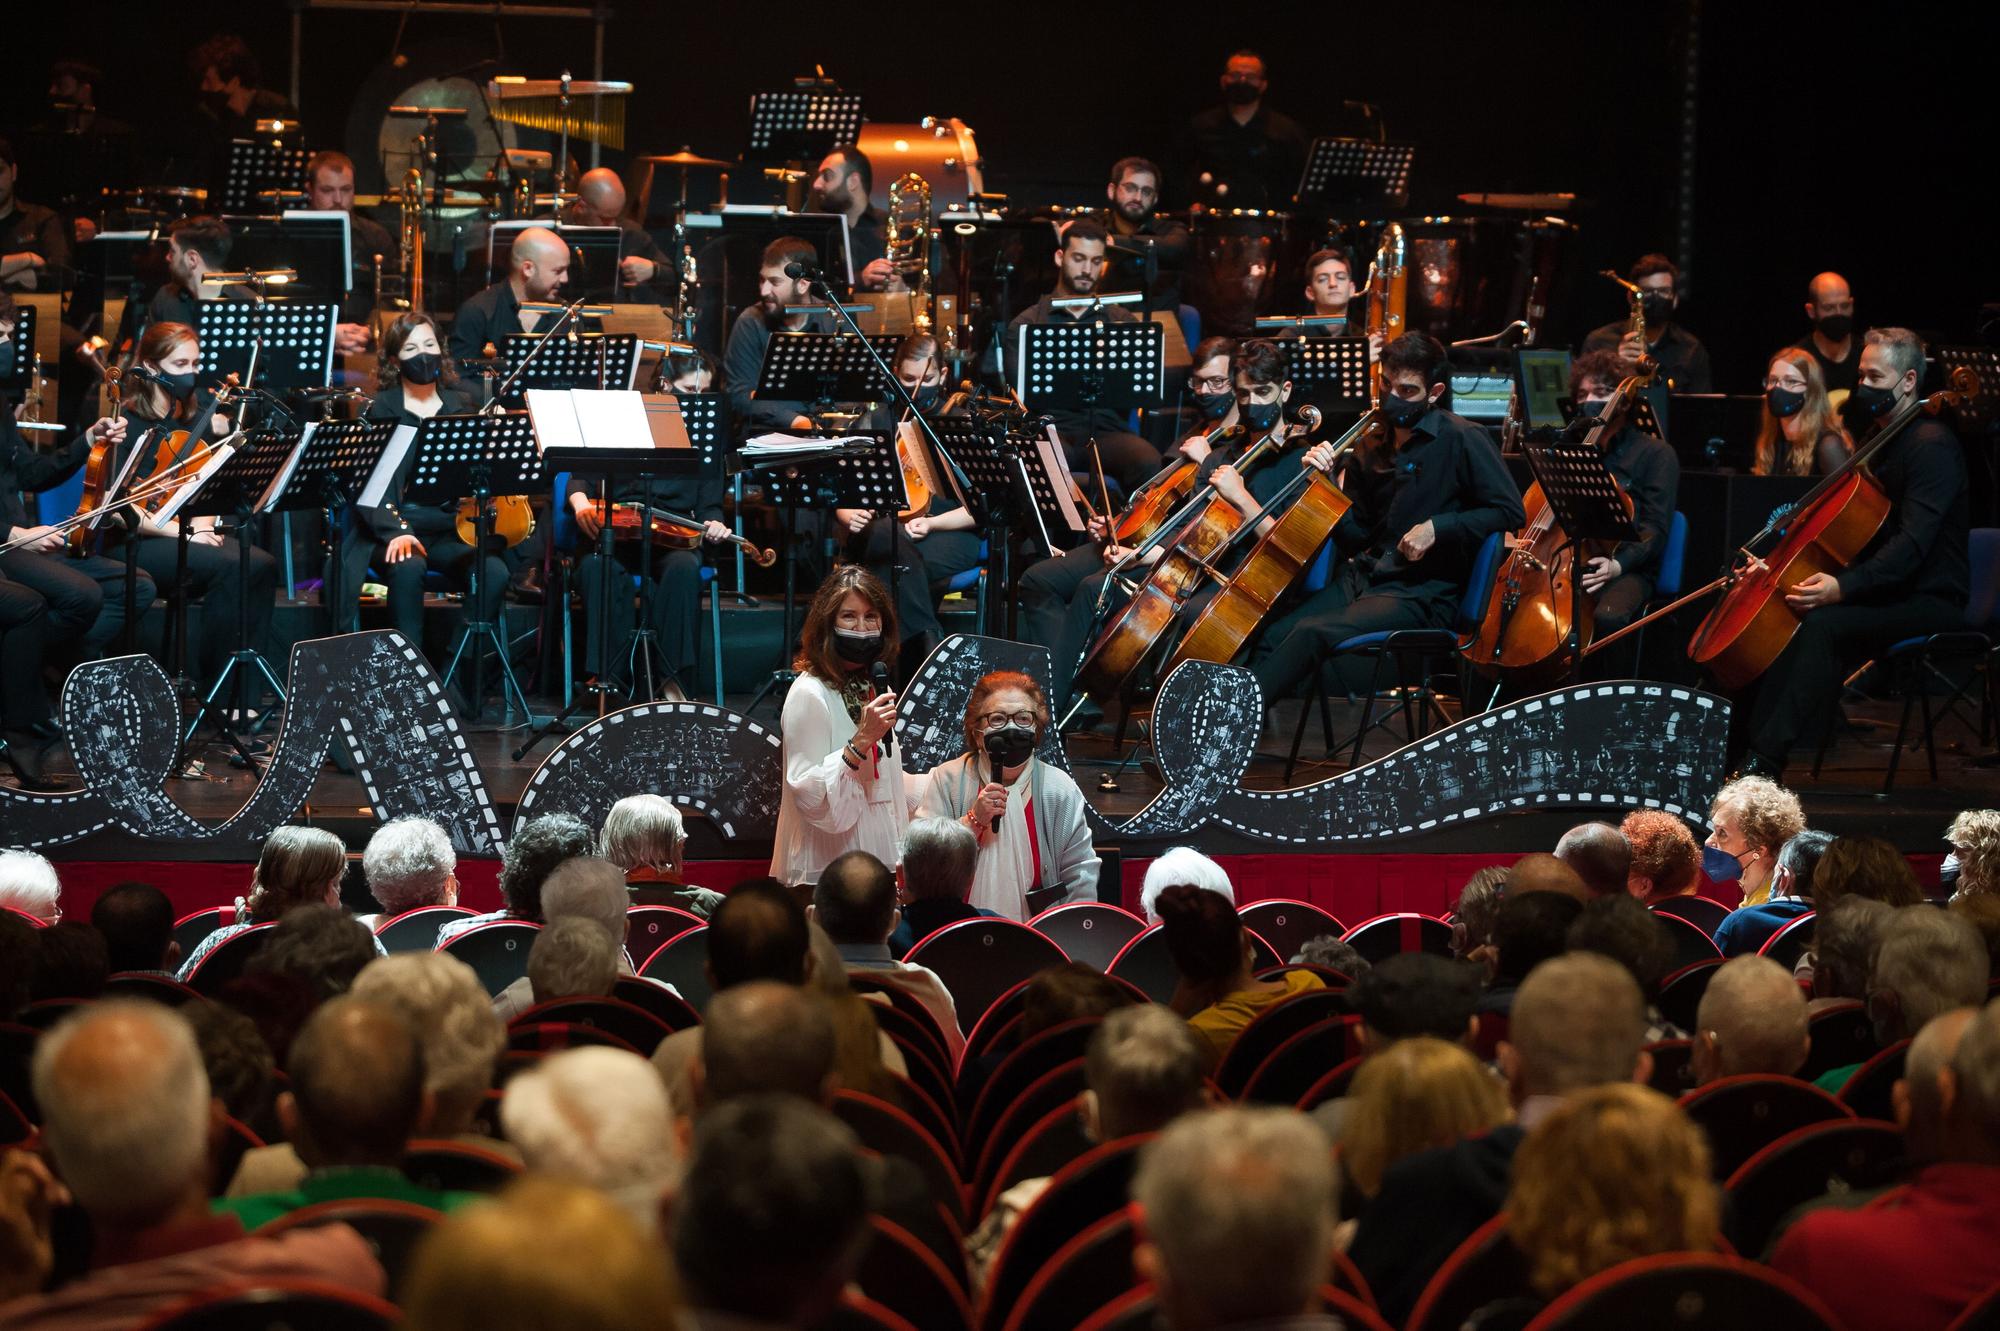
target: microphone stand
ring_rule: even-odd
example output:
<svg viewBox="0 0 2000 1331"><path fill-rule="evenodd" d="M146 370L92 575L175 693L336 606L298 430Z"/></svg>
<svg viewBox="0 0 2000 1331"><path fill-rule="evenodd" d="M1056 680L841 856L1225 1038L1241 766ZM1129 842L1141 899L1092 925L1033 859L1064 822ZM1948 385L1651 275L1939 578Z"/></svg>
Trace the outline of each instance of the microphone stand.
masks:
<svg viewBox="0 0 2000 1331"><path fill-rule="evenodd" d="M501 400L549 342L581 309L587 300L587 293L565 307L556 320L546 331L537 335L539 339L520 364L497 386L491 399L480 408L479 415L498 414L506 410Z"/></svg>

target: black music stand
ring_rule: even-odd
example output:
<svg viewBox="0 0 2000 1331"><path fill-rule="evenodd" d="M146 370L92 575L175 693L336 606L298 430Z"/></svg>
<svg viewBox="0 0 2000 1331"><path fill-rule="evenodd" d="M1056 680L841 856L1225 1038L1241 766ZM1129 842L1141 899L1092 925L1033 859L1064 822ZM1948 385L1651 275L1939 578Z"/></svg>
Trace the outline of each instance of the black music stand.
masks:
<svg viewBox="0 0 2000 1331"><path fill-rule="evenodd" d="M448 687L470 648L472 686L468 697L473 722L484 713L484 652L489 646L497 656L503 687L503 720L516 705L531 726L536 720L512 666L503 622L485 619L482 590L483 567L491 533L491 501L494 496L536 493L547 486L531 421L525 412L434 416L419 425L405 496L408 502L443 506L470 497L475 503L474 553L468 583L466 620L442 680Z"/></svg>
<svg viewBox="0 0 2000 1331"><path fill-rule="evenodd" d="M247 375L254 358L258 383L247 386L281 389L325 388L330 385L339 306L332 304L284 304L268 301L215 300L198 302L198 326L201 375L211 382L234 372Z"/></svg>
<svg viewBox="0 0 2000 1331"><path fill-rule="evenodd" d="M1639 534L1627 512L1621 490L1604 463L1602 454L1594 440L1525 445L1530 466L1567 538L1565 546L1570 555L1571 622L1567 648L1571 656L1571 683L1581 683L1583 665L1580 636L1582 596L1581 571L1586 541L1625 542L1636 540Z"/></svg>
<svg viewBox="0 0 2000 1331"><path fill-rule="evenodd" d="M322 586L322 603L329 612L329 631L338 633L345 604L343 556L349 513L372 483L398 430L408 428L387 420L312 421L305 426L303 438L288 469L278 475L259 506L260 513L318 510L324 515L329 548L329 567ZM387 461L392 469L406 451ZM392 476L383 477L385 493Z"/></svg>
<svg viewBox="0 0 2000 1331"><path fill-rule="evenodd" d="M1024 324L1019 327L1014 379L1022 401L1030 411L1079 410L1087 414L1097 408L1127 410L1160 405L1165 393L1165 329L1151 321L1114 323L1096 321L1056 324Z"/></svg>
<svg viewBox="0 0 2000 1331"><path fill-rule="evenodd" d="M767 697L774 694L781 701L798 674L789 665L796 619L797 513L802 507L824 512L845 506L895 514L908 505L908 497L892 437L882 432L856 432L846 437L873 441L866 450L838 446L832 439L826 451L768 459L745 458L749 470L764 472L765 498L779 506L786 535L781 661L743 710L747 716Z"/></svg>
<svg viewBox="0 0 2000 1331"><path fill-rule="evenodd" d="M566 334L515 333L508 336L502 349L504 366L509 377L520 371L506 400L517 401L526 389L590 389L629 390L635 388L641 353L638 336L630 333L579 333L572 342ZM540 347L531 364L527 358Z"/></svg>
<svg viewBox="0 0 2000 1331"><path fill-rule="evenodd" d="M292 268L298 279L282 290L287 303L308 300L338 303L347 296L353 287L352 217L338 210L289 210L280 215L226 216L234 237L230 249L230 262L234 268L249 270Z"/></svg>
<svg viewBox="0 0 2000 1331"><path fill-rule="evenodd" d="M940 441L964 473L974 493L964 498L978 505L988 532L988 545L996 561L996 585L1012 588L1011 565L1015 531L1032 534L1036 548L1052 556L1061 552L1053 536L1057 530L1074 535L1080 530L1065 510L1059 492L1066 494L1070 483L1067 465L1046 436L1010 431L998 422L945 418L936 423ZM1005 596L1005 636L1014 637L1018 597Z"/></svg>
<svg viewBox="0 0 2000 1331"><path fill-rule="evenodd" d="M755 391L758 397L807 403L872 402L888 400L893 394L879 367L891 357L901 339L895 335L867 336L865 345L852 334L784 331L773 334L766 347ZM868 347L873 346L876 355L871 358Z"/></svg>
<svg viewBox="0 0 2000 1331"><path fill-rule="evenodd" d="M290 146L265 138L256 140L235 139L230 142L221 178L210 196L211 205L219 213L245 213L259 211L260 196L266 191L304 192L305 169L312 152L307 148Z"/></svg>
<svg viewBox="0 0 2000 1331"><path fill-rule="evenodd" d="M1388 208L1401 207L1407 199L1415 147L1352 138L1322 137L1312 143L1296 194L1299 203L1319 206L1332 213L1346 216L1369 215Z"/></svg>
<svg viewBox="0 0 2000 1331"><path fill-rule="evenodd" d="M750 106L749 157L816 161L837 146L858 142L863 119L862 95L824 86L753 94Z"/></svg>
<svg viewBox="0 0 2000 1331"><path fill-rule="evenodd" d="M1285 344L1289 359L1287 377L1291 380L1295 396L1320 408L1324 414L1365 412L1370 404L1369 342L1365 336L1320 339L1294 338Z"/></svg>
<svg viewBox="0 0 2000 1331"><path fill-rule="evenodd" d="M13 353L10 367L5 375L0 375L0 397L5 397L17 403L30 387L37 358L35 337L37 309L25 303L16 303L14 310L15 323L9 337Z"/></svg>

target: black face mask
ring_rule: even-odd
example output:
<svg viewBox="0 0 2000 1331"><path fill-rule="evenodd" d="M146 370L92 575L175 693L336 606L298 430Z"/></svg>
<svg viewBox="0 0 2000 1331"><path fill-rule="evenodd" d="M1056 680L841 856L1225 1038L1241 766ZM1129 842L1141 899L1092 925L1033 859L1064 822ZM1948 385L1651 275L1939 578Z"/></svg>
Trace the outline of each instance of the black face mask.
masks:
<svg viewBox="0 0 2000 1331"><path fill-rule="evenodd" d="M1890 413L1896 402L1895 390L1891 388L1882 388L1861 384L1851 392L1849 401L1864 418L1878 418Z"/></svg>
<svg viewBox="0 0 2000 1331"><path fill-rule="evenodd" d="M919 388L911 395L918 411L927 413L935 411L941 400L941 385L928 385Z"/></svg>
<svg viewBox="0 0 2000 1331"><path fill-rule="evenodd" d="M191 372L176 374L154 373L153 378L157 385L171 398L177 402L184 402L192 398L195 388L195 375Z"/></svg>
<svg viewBox="0 0 2000 1331"><path fill-rule="evenodd" d="M1210 421L1220 420L1227 415L1235 401L1234 394L1229 392L1219 393L1194 393L1194 400L1198 410L1203 419Z"/></svg>
<svg viewBox="0 0 2000 1331"><path fill-rule="evenodd" d="M1853 320L1851 315L1840 314L1822 317L1816 322L1816 327L1821 336L1832 342L1844 341L1852 331Z"/></svg>
<svg viewBox="0 0 2000 1331"><path fill-rule="evenodd" d="M984 742L987 754L997 769L1017 767L1026 762L1035 749L1037 737L1033 729L1012 724L985 733Z"/></svg>
<svg viewBox="0 0 2000 1331"><path fill-rule="evenodd" d="M1242 419L1250 429L1260 434L1268 431L1279 422L1284 405L1279 401L1261 402L1253 401L1241 408Z"/></svg>
<svg viewBox="0 0 2000 1331"><path fill-rule="evenodd" d="M1649 330L1662 327L1670 321L1674 312L1675 304L1673 298L1662 295L1645 295L1641 300L1643 315Z"/></svg>
<svg viewBox="0 0 2000 1331"><path fill-rule="evenodd" d="M1601 400L1581 400L1575 403L1575 417L1581 419L1595 419L1600 417L1606 402Z"/></svg>
<svg viewBox="0 0 2000 1331"><path fill-rule="evenodd" d="M1805 393L1800 390L1790 390L1779 387L1773 387L1766 392L1767 405L1773 417L1784 420L1801 412L1805 402Z"/></svg>
<svg viewBox="0 0 2000 1331"><path fill-rule="evenodd" d="M230 93L226 90L217 89L200 93L201 103L217 116L228 114L230 107Z"/></svg>
<svg viewBox="0 0 2000 1331"><path fill-rule="evenodd" d="M11 339L0 343L0 379L13 377L16 358L15 345Z"/></svg>
<svg viewBox="0 0 2000 1331"><path fill-rule="evenodd" d="M425 385L435 383L441 378L443 370L442 354L437 353L420 353L401 357L399 363L400 375L412 384Z"/></svg>
<svg viewBox="0 0 2000 1331"><path fill-rule="evenodd" d="M1223 85L1223 94L1225 102L1232 106L1244 106L1254 104L1260 100L1261 92L1254 84L1242 81L1231 81Z"/></svg>
<svg viewBox="0 0 2000 1331"><path fill-rule="evenodd" d="M1429 412L1431 404L1424 398L1409 400L1392 394L1384 397L1381 408L1384 418L1396 429L1412 429Z"/></svg>
<svg viewBox="0 0 2000 1331"><path fill-rule="evenodd" d="M881 656L883 645L883 635L879 632L862 633L835 628L833 632L832 643L835 653L843 662L856 667L863 667L873 663Z"/></svg>

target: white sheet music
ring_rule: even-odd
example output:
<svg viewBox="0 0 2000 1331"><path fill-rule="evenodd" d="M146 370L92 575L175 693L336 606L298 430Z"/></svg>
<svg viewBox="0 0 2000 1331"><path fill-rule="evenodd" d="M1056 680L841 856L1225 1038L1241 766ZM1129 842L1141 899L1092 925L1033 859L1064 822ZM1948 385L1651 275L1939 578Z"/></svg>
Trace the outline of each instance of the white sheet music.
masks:
<svg viewBox="0 0 2000 1331"><path fill-rule="evenodd" d="M403 424L395 429L376 466L354 502L357 507L369 508L382 506L388 489L410 452L418 431L418 426Z"/></svg>
<svg viewBox="0 0 2000 1331"><path fill-rule="evenodd" d="M635 391L528 389L523 396L535 432L538 451L546 453L550 449L628 449L653 447L644 394Z"/></svg>
<svg viewBox="0 0 2000 1331"><path fill-rule="evenodd" d="M156 526L163 526L174 519L180 510L198 495L206 483L236 452L237 445L232 441L241 436L231 435L213 448L210 456L196 472L192 481L180 485L170 498L156 509L151 519Z"/></svg>

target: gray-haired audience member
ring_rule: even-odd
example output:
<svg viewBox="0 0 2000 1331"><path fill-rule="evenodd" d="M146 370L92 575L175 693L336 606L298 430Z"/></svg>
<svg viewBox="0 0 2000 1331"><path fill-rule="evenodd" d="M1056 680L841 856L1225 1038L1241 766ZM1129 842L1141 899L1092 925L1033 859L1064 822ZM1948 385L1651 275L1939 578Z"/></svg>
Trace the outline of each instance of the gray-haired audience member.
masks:
<svg viewBox="0 0 2000 1331"><path fill-rule="evenodd" d="M632 904L672 906L708 919L722 899L722 894L685 882L683 859L687 837L683 817L672 802L654 793L639 793L618 800L608 812L598 838L598 854L618 867L625 877Z"/></svg>
<svg viewBox="0 0 2000 1331"><path fill-rule="evenodd" d="M527 976L535 1005L566 998L608 997L612 992L619 970L619 947L610 935L593 920L574 916L551 920L537 935L528 955Z"/></svg>
<svg viewBox="0 0 2000 1331"><path fill-rule="evenodd" d="M533 818L514 832L505 845L498 882L505 905L501 910L448 921L440 927L435 946L441 947L458 935L486 923L516 918L540 924L545 919L541 896L548 877L565 861L594 855L597 835L574 814L554 813Z"/></svg>
<svg viewBox="0 0 2000 1331"><path fill-rule="evenodd" d="M590 856L568 860L548 875L540 895L545 927L563 919L580 919L596 926L616 942L619 973L630 973L630 965L623 953L628 929L628 902L623 874L606 860ZM509 984L493 999L494 1009L503 1021L511 1021L537 1002L531 977L525 975Z"/></svg>
<svg viewBox="0 0 2000 1331"><path fill-rule="evenodd" d="M1202 1048L1183 1019L1159 1004L1137 1004L1109 1013L1092 1034L1085 1055L1086 1088L1082 1098L1086 1129L1095 1140L1104 1141L1158 1131L1185 1113L1201 1108L1207 1101L1206 1062Z"/></svg>
<svg viewBox="0 0 2000 1331"><path fill-rule="evenodd" d="M1227 873L1217 861L1189 846L1174 846L1149 864L1142 880L1141 912L1149 924L1159 923L1154 906L1160 892L1170 885L1190 885L1218 893L1235 904L1233 887Z"/></svg>
<svg viewBox="0 0 2000 1331"><path fill-rule="evenodd" d="M891 953L900 957L929 934L954 922L977 918L985 913L970 905L968 899L976 870L979 849L976 837L962 820L939 817L913 820L906 829L902 858L895 871L902 901L902 919L890 940Z"/></svg>
<svg viewBox="0 0 2000 1331"><path fill-rule="evenodd" d="M1724 1077L1751 1074L1793 1076L1804 1063L1810 1049L1805 998L1789 971L1767 957L1748 955L1730 959L1715 972L1699 1003L1692 1047L1692 1080L1697 1087Z"/></svg>
<svg viewBox="0 0 2000 1331"><path fill-rule="evenodd" d="M1334 934L1328 933L1315 936L1307 941L1290 960L1290 964L1303 964L1327 967L1353 979L1370 969L1370 963L1353 946Z"/></svg>
<svg viewBox="0 0 2000 1331"><path fill-rule="evenodd" d="M509 1141L517 1145L529 1170L606 1191L648 1234L658 1231L662 1197L678 1180L682 1168L681 1142L661 1080L644 1057L612 1048L581 1048L557 1052L509 1079L501 1107L501 1121Z"/></svg>
<svg viewBox="0 0 2000 1331"><path fill-rule="evenodd" d="M1813 1009L1835 1002L1865 999L1882 933L1896 910L1881 901L1849 895L1815 916L1812 950L1801 960L1801 968L1810 975Z"/></svg>
<svg viewBox="0 0 2000 1331"><path fill-rule="evenodd" d="M1602 822L1587 822L1570 828L1558 842L1553 855L1575 870L1595 896L1626 895L1632 857L1631 848L1618 827Z"/></svg>
<svg viewBox="0 0 2000 1331"><path fill-rule="evenodd" d="M1145 1147L1131 1191L1143 1214L1143 1237L1133 1255L1139 1274L1157 1282L1162 1323L1176 1331L1253 1325L1287 1326L1313 1312L1333 1259L1334 1181L1330 1151L1306 1118L1285 1109L1229 1108L1185 1117Z"/></svg>
<svg viewBox="0 0 2000 1331"><path fill-rule="evenodd" d="M9 907L47 923L54 923L61 918L59 881L53 865L47 858L33 851L17 849L0 849L0 907Z"/></svg>
<svg viewBox="0 0 2000 1331"><path fill-rule="evenodd" d="M1883 1046L1912 1036L1936 1016L1956 1007L1979 1006L1986 1002L1989 967L1984 942L1974 925L1957 915L1923 906L1898 909L1883 929L1869 983L1868 1007L1878 1040Z"/></svg>
<svg viewBox="0 0 2000 1331"><path fill-rule="evenodd" d="M373 832L362 856L362 869L371 895L382 909L379 915L361 915L362 922L372 928L385 919L422 907L456 905L459 887L455 874L456 855L447 832L430 818L408 817L387 822Z"/></svg>

